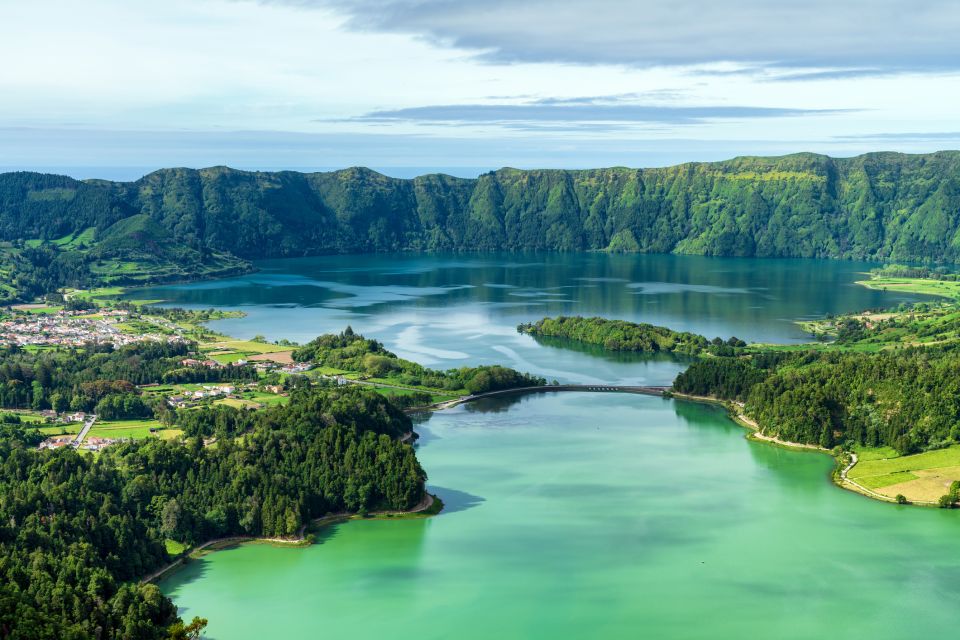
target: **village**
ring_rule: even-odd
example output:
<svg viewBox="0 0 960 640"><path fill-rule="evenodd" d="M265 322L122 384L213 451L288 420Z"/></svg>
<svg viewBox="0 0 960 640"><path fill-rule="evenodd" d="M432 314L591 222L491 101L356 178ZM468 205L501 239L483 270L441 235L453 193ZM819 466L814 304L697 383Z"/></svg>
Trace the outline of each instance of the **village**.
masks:
<svg viewBox="0 0 960 640"><path fill-rule="evenodd" d="M102 309L94 313L87 311L74 311L62 309L50 313L41 305L26 305L14 309L12 317L0 322L0 344L14 345L20 347L75 347L87 344L111 344L116 347L140 341L173 342L183 342L184 338L174 325L164 327L155 321L151 324L157 331L138 331L125 324L130 318L130 312L123 309Z"/></svg>
<svg viewBox="0 0 960 640"><path fill-rule="evenodd" d="M228 373L213 375L212 379L232 378L229 382L179 383L152 382L138 385L135 393L154 410L149 418L106 420L90 412L0 408L0 421L16 423L45 437L38 446L41 450L71 447L85 453L96 453L117 443L144 438L181 439L182 433L171 417L179 411L190 411L206 406L223 405L245 410L256 410L288 401L288 393L284 383L289 376L307 374L312 365L292 361L290 344L276 345L265 342L235 340L189 324L178 324L158 314L145 314L142 309L129 310L102 303L94 310L73 310L36 302L0 310L0 344L28 350L61 349L107 344L117 348L139 342L196 343L197 350L178 362L184 368L225 370L234 367L252 367L257 379L236 380ZM211 379L210 375L201 375L199 379Z"/></svg>

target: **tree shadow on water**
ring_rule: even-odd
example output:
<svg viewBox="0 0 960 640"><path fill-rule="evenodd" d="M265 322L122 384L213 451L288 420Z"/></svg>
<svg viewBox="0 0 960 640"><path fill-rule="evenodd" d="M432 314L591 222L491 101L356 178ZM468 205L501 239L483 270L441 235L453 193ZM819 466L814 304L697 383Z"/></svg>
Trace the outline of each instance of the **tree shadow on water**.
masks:
<svg viewBox="0 0 960 640"><path fill-rule="evenodd" d="M446 514L464 511L477 506L485 502L485 498L461 491L452 489L434 486L429 486L428 490L439 497L443 503L443 509L441 514Z"/></svg>

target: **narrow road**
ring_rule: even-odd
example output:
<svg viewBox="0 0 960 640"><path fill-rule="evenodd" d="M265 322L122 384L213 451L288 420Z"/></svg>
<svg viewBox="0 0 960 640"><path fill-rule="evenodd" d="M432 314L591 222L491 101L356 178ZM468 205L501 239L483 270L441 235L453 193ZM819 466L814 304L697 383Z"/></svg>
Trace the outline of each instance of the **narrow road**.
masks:
<svg viewBox="0 0 960 640"><path fill-rule="evenodd" d="M86 420L83 427L74 440L71 445L75 448L79 448L93 425L97 417L96 415L89 415Z"/></svg>

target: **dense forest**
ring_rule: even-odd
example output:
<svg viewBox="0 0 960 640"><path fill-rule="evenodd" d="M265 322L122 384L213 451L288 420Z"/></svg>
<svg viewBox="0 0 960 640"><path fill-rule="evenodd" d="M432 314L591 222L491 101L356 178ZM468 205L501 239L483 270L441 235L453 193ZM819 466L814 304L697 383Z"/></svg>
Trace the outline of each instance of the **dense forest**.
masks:
<svg viewBox="0 0 960 640"><path fill-rule="evenodd" d="M2 637L33 640L96 638L112 639L193 637L203 624L201 620L184 626L171 602L153 584L136 585L137 578L169 561L163 538L190 543L224 535L295 536L307 520L332 512L411 508L423 497L425 476L411 448L393 437L410 429L410 419L374 391L312 388L296 391L289 406L245 416L243 439L222 438L213 446L204 446L202 437L189 438L186 445L157 439L121 443L94 457L71 450L43 451L33 448L35 440L15 425L0 426L0 630ZM203 424L217 422L214 409L195 410L194 432L207 432Z"/></svg>
<svg viewBox="0 0 960 640"><path fill-rule="evenodd" d="M763 432L789 441L818 444L828 448L838 445L891 446L905 454L939 448L960 442L960 351L955 343L941 346L903 348L872 353L835 351L779 352L760 353L736 358L707 358L693 364L676 378L673 388L678 392L744 401L746 413L757 421Z"/></svg>
<svg viewBox="0 0 960 640"><path fill-rule="evenodd" d="M250 268L245 259L372 251L589 250L664 252L725 256L820 257L957 263L960 257L960 151L923 155L875 153L842 160L814 154L743 158L654 169L528 170L501 169L470 180L431 174L409 180L395 179L361 168L314 174L249 172L225 168L159 170L129 184L98 180L78 181L62 176L22 172L0 174L0 240L13 244L44 241L58 254L43 259L52 266L27 277L56 283L89 279L122 283L216 275Z"/></svg>
<svg viewBox="0 0 960 640"><path fill-rule="evenodd" d="M518 331L535 337L544 336L562 338L586 344L600 346L609 351L625 351L645 353L672 353L684 355L697 355L704 352L711 352L717 355L732 355L736 349L744 347L746 343L733 336L725 340L718 338L709 341L703 336L687 332L677 332L667 328L648 324L594 317L589 318L560 316L553 318L544 318L536 322L518 325Z"/></svg>
<svg viewBox="0 0 960 640"><path fill-rule="evenodd" d="M322 335L294 351L291 357L298 362L312 362L324 367L351 372L359 372L370 377L386 379L403 385L450 391L466 390L474 394L513 388L545 385L545 378L522 373L499 365L487 365L438 371L398 357L384 348L380 342L365 338L348 327L343 333Z"/></svg>

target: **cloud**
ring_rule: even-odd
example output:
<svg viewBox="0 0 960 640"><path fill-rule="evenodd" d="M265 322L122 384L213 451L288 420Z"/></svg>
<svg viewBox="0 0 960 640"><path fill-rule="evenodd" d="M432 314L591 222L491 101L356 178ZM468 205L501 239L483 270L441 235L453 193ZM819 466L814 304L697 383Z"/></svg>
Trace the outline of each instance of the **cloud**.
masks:
<svg viewBox="0 0 960 640"><path fill-rule="evenodd" d="M455 124L497 125L538 130L548 127L555 130L567 128L581 130L589 127L596 129L641 125L689 125L721 120L735 120L794 117L840 113L848 110L815 109L714 105L639 104L627 102L623 95L604 97L550 98L521 103L435 105L373 111L350 120L359 122L385 124L406 123L437 125Z"/></svg>
<svg viewBox="0 0 960 640"><path fill-rule="evenodd" d="M798 68L896 71L939 71L960 69L960 5L953 0L807 0L803 2L680 0L665 2L649 0L458 0L262 0L267 3L336 9L347 17L346 25L353 30L411 34L441 45L475 51L478 56L490 62L554 62L640 66L675 65L699 65L725 61L766 68Z"/></svg>
<svg viewBox="0 0 960 640"><path fill-rule="evenodd" d="M834 136L833 139L838 140L863 141L904 141L908 142L939 141L955 141L960 140L960 131L954 131L950 132L892 132Z"/></svg>

